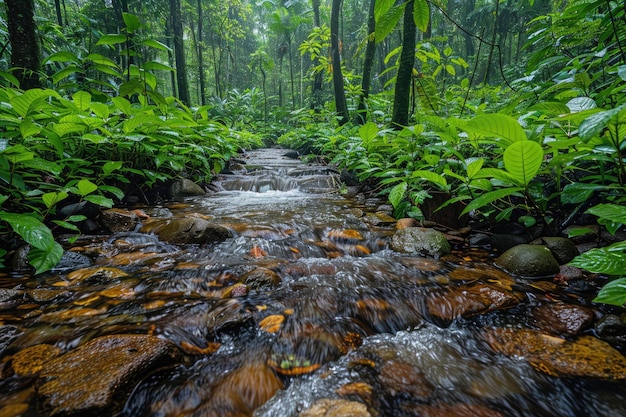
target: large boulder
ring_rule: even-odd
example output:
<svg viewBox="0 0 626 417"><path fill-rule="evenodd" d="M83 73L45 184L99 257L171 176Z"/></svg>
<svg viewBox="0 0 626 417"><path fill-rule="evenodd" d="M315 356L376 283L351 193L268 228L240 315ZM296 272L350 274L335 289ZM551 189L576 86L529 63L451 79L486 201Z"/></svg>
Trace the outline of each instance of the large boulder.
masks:
<svg viewBox="0 0 626 417"><path fill-rule="evenodd" d="M451 253L451 246L442 233L433 229L418 227L409 227L396 231L392 238L391 247L394 251L411 254L417 254L437 258Z"/></svg>
<svg viewBox="0 0 626 417"><path fill-rule="evenodd" d="M188 179L183 178L176 181L171 184L169 190L172 198L176 198L196 196L201 196L206 194L205 190L197 184L192 181Z"/></svg>
<svg viewBox="0 0 626 417"><path fill-rule="evenodd" d="M142 335L112 335L97 338L61 356L44 363L41 369L37 385L37 394L44 410L51 416L82 415L90 415L100 410L110 410L124 390L130 387L151 370L164 365L178 362L180 358L178 348L172 343L154 336Z"/></svg>
<svg viewBox="0 0 626 417"><path fill-rule="evenodd" d="M521 244L509 249L497 258L495 262L497 266L501 267L508 272L517 276L535 278L551 276L559 272L560 269L559 264L551 252L546 246L540 245Z"/></svg>

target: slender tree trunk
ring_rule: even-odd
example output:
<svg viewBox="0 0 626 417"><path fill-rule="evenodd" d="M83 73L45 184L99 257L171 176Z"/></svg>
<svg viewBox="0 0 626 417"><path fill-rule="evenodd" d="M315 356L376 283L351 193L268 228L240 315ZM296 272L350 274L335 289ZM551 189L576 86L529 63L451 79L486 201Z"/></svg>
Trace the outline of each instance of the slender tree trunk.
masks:
<svg viewBox="0 0 626 417"><path fill-rule="evenodd" d="M63 26L63 21L61 4L61 0L55 0L55 9L57 20L57 22L59 26Z"/></svg>
<svg viewBox="0 0 626 417"><path fill-rule="evenodd" d="M41 82L39 76L41 61L40 53L34 18L34 0L6 0L5 3L7 11L7 23L11 48L11 65L13 73L20 83L20 87L24 90L41 87Z"/></svg>
<svg viewBox="0 0 626 417"><path fill-rule="evenodd" d="M317 71L314 76L312 88L312 94L311 109L318 113L320 112L324 105L323 100L323 71ZM320 0L312 0L312 4L314 16L314 23L315 27L321 27L320 12ZM314 66L319 66L319 58L315 59Z"/></svg>
<svg viewBox="0 0 626 417"><path fill-rule="evenodd" d="M394 105L392 117L392 123L396 128L400 128L409 124L409 109L411 82L413 72L416 41L416 26L413 17L413 7L414 1L410 0L406 5L404 13L403 30L402 47L394 94Z"/></svg>
<svg viewBox="0 0 626 417"><path fill-rule="evenodd" d="M171 24L171 19L167 19L165 26L165 35L166 43L169 49L168 52L168 60L170 68L175 68L175 63L172 51L173 47L172 43ZM177 97L176 74L172 71L170 74L170 79L172 91L172 96Z"/></svg>
<svg viewBox="0 0 626 417"><path fill-rule="evenodd" d="M336 111L339 118L339 124L342 125L346 124L349 120L349 116L344 87L344 83L341 65L341 58L339 46L339 15L341 10L342 0L333 0L331 11L331 25L330 29L331 45L331 54L333 73L333 84L335 97Z"/></svg>
<svg viewBox="0 0 626 417"><path fill-rule="evenodd" d="M170 8L172 27L174 38L174 50L176 65L176 73L178 89L178 98L186 105L190 105L190 101L186 67L185 54L183 39L183 28L180 4L180 0L170 0Z"/></svg>
<svg viewBox="0 0 626 417"><path fill-rule="evenodd" d="M493 25L494 25L492 34L491 43L487 60L485 66L485 70L483 80L483 85L488 84L490 76L491 68L495 46L496 38L498 30L498 24L499 4L499 0L495 0L495 10L494 21Z"/></svg>
<svg viewBox="0 0 626 417"><path fill-rule="evenodd" d="M203 15L202 0L197 0L198 26L197 45L198 63L200 98L200 103L204 106L206 103L206 90L204 70L203 57L203 25Z"/></svg>
<svg viewBox="0 0 626 417"><path fill-rule="evenodd" d="M355 123L364 124L367 118L367 111L366 102L369 96L371 81L371 74L374 63L376 48L376 41L374 36L375 30L375 15L374 13L376 0L370 0L368 19L368 37L364 60L363 68L361 92L359 97L357 113L355 119Z"/></svg>
<svg viewBox="0 0 626 417"><path fill-rule="evenodd" d="M295 103L296 101L295 96L294 75L293 70L293 66L292 51L291 42L289 42L288 45L288 54L289 58L290 74L291 89L292 101L292 110L295 110Z"/></svg>

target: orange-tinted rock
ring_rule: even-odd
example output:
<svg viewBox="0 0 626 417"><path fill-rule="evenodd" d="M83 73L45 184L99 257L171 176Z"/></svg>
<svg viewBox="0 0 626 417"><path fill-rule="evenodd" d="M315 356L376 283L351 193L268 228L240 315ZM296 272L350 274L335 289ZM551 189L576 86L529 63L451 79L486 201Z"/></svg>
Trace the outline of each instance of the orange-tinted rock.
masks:
<svg viewBox="0 0 626 417"><path fill-rule="evenodd" d="M181 244L203 244L223 241L232 236L231 232L224 227L213 223L207 220L195 217L179 218L168 219L158 222L154 222L145 223L140 232L149 233L156 233L162 241Z"/></svg>
<svg viewBox="0 0 626 417"><path fill-rule="evenodd" d="M105 336L92 340L72 351L45 363L39 376L37 393L41 400L44 408L51 416L88 413L101 409L110 409L122 389L137 381L153 368L178 361L178 349L170 342L153 336L137 335L116 335L114 336Z"/></svg>
<svg viewBox="0 0 626 417"><path fill-rule="evenodd" d="M298 417L371 417L371 415L364 404L358 402L341 399L321 399L312 404L310 408L300 413Z"/></svg>
<svg viewBox="0 0 626 417"><path fill-rule="evenodd" d="M46 344L40 344L38 345L30 346L20 351L13 356L10 363L12 372L19 376L32 376L38 374L45 363L60 355L62 353L61 349L55 346Z"/></svg>
<svg viewBox="0 0 626 417"><path fill-rule="evenodd" d="M410 406L411 415L417 415L421 417L501 417L505 417L502 413L477 404L467 404L459 403L450 405L444 404L431 405L429 404Z"/></svg>
<svg viewBox="0 0 626 417"><path fill-rule="evenodd" d="M592 326L594 319L594 313L590 308L562 303L551 303L541 305L534 308L531 312L531 316L534 320L535 326L542 330L551 334L572 336L578 334Z"/></svg>
<svg viewBox="0 0 626 417"><path fill-rule="evenodd" d="M106 281L114 280L115 279L128 276L128 274L120 269L113 267L92 267L88 268L84 268L73 271L68 274L67 277L70 281L81 281L89 279L89 280Z"/></svg>
<svg viewBox="0 0 626 417"><path fill-rule="evenodd" d="M612 380L626 380L626 357L607 343L591 336L583 336L571 341L546 334L539 331L524 329L512 329L494 328L486 331L484 337L494 351L510 356L522 357L537 369L554 376L570 376L598 378Z"/></svg>
<svg viewBox="0 0 626 417"><path fill-rule="evenodd" d="M392 360L383 362L378 379L387 394L393 397L400 396L408 396L414 399L421 400L426 400L433 392L433 387L426 379L420 370L415 366L406 362L398 360Z"/></svg>
<svg viewBox="0 0 626 417"><path fill-rule="evenodd" d="M494 286L478 283L470 286L449 287L438 293L430 295L426 304L428 313L433 317L446 321L451 321L460 317L469 317L478 314L483 314L495 310L510 308L519 304L523 298L523 294L510 291L503 290Z"/></svg>
<svg viewBox="0 0 626 417"><path fill-rule="evenodd" d="M276 333L281 327L285 319L284 315L271 315L266 317L259 322L259 327L269 333Z"/></svg>
<svg viewBox="0 0 626 417"><path fill-rule="evenodd" d="M358 397L366 403L371 405L374 389L372 386L366 383L362 382L352 382L339 387L336 391L337 394L343 397Z"/></svg>
<svg viewBox="0 0 626 417"><path fill-rule="evenodd" d="M112 232L127 232L135 230L135 229L139 223L139 216L134 212L117 208L114 208L103 211L100 215L99 220L101 224Z"/></svg>
<svg viewBox="0 0 626 417"><path fill-rule="evenodd" d="M416 219L410 218L403 218L396 221L396 229L404 229L410 227L416 227L419 225Z"/></svg>
<svg viewBox="0 0 626 417"><path fill-rule="evenodd" d="M252 289L272 288L277 286L280 284L281 280L280 276L274 271L267 268L259 267L245 274L241 278L242 282L248 286Z"/></svg>
<svg viewBox="0 0 626 417"><path fill-rule="evenodd" d="M328 238L333 241L344 242L358 241L362 241L363 237L359 231L352 229L334 229L328 232Z"/></svg>

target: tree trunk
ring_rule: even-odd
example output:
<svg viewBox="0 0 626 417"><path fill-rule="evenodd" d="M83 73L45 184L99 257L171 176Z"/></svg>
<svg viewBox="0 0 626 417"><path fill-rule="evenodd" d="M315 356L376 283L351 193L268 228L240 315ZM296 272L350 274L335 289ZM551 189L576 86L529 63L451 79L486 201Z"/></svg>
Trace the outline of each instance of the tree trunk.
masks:
<svg viewBox="0 0 626 417"><path fill-rule="evenodd" d="M172 36L171 31L171 19L167 19L165 26L165 35L166 43L169 49L168 52L168 63L171 68L175 68L175 64L173 55L172 51L173 47L171 40ZM174 71L170 71L170 79L172 91L172 96L177 97L176 75Z"/></svg>
<svg viewBox="0 0 626 417"><path fill-rule="evenodd" d="M190 103L189 91L186 70L185 53L183 39L183 28L180 4L180 0L170 0L170 14L174 39L174 50L176 65L176 73L178 89L178 97L182 103L188 106Z"/></svg>
<svg viewBox="0 0 626 417"><path fill-rule="evenodd" d="M396 129L408 125L409 119L409 107L411 83L413 72L416 41L416 26L413 17L413 7L414 1L410 0L406 5L404 13L402 47L394 94L394 104L392 118L392 123Z"/></svg>
<svg viewBox="0 0 626 417"><path fill-rule="evenodd" d="M317 71L314 76L312 88L312 94L311 109L318 113L320 112L324 105L323 98L323 71ZM320 12L320 0L312 0L312 4L314 15L314 23L315 27L321 27ZM319 66L319 58L315 59L314 66Z"/></svg>
<svg viewBox="0 0 626 417"><path fill-rule="evenodd" d="M292 111L295 110L295 101L296 103L295 94L294 80L293 65L292 51L291 40L288 44L288 52L290 71L291 92L292 100Z"/></svg>
<svg viewBox="0 0 626 417"><path fill-rule="evenodd" d="M368 20L368 37L364 60L363 68L361 92L359 99L357 113L354 121L358 124L365 124L367 117L367 112L366 101L369 96L371 81L371 74L374 63L376 48L376 41L374 37L375 29L375 6L376 0L370 0Z"/></svg>
<svg viewBox="0 0 626 417"><path fill-rule="evenodd" d="M59 26L63 26L63 21L61 4L61 0L55 0L55 9L57 20L57 22Z"/></svg>
<svg viewBox="0 0 626 417"><path fill-rule="evenodd" d="M7 23L11 48L11 65L13 73L20 83L20 87L24 90L41 87L41 82L39 76L41 61L38 39L36 33L36 26L34 20L34 0L6 0L5 3L7 11Z"/></svg>
<svg viewBox="0 0 626 417"><path fill-rule="evenodd" d="M200 98L200 103L205 106L206 103L206 90L204 70L203 59L203 15L202 0L197 0L198 26L197 45L198 63Z"/></svg>
<svg viewBox="0 0 626 417"><path fill-rule="evenodd" d="M333 0L331 11L331 25L330 29L331 45L331 54L333 74L333 83L335 98L336 111L339 118L339 124L342 125L346 124L349 120L349 116L345 94L343 76L341 66L341 59L339 45L339 15L341 10L342 0Z"/></svg>

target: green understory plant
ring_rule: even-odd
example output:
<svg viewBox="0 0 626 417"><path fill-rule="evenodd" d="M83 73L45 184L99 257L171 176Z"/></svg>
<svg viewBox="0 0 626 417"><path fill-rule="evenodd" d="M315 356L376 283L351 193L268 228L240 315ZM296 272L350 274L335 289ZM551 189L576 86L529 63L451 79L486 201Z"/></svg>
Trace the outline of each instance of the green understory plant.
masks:
<svg viewBox="0 0 626 417"><path fill-rule="evenodd" d="M626 241L621 241L606 247L596 248L577 256L570 264L594 273L607 275L612 279L601 288L594 302L613 305L620 307L626 306L626 261ZM588 213L598 216L598 222L605 227L609 233L613 234L626 223L626 210L623 205L613 204L601 204L588 209Z"/></svg>

